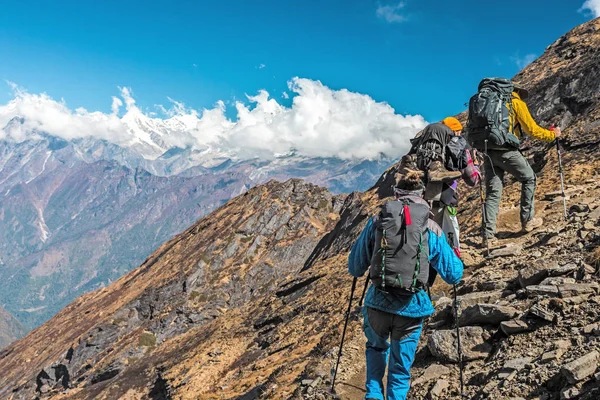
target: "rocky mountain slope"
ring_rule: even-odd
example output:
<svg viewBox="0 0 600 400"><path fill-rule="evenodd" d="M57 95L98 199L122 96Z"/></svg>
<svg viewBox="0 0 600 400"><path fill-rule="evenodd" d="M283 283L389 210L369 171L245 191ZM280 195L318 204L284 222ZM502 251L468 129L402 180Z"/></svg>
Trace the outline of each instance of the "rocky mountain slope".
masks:
<svg viewBox="0 0 600 400"><path fill-rule="evenodd" d="M0 306L0 348L5 346L9 344L15 340L21 338L25 334L25 330L16 318L9 313L4 309Z"/></svg>
<svg viewBox="0 0 600 400"><path fill-rule="evenodd" d="M48 135L33 132L30 138L21 142L0 139L0 303L30 329L41 324L81 294L106 286L139 264L161 244L225 202L253 186L275 178L282 180L298 177L327 186L336 192L365 188L386 168L386 159L374 161L311 158L290 154L269 161L231 159L220 153L203 153L202 158L172 149L154 160L144 159L131 148L123 147L100 140L82 139L67 141ZM28 121L13 119L4 130L21 132Z"/></svg>
<svg viewBox="0 0 600 400"><path fill-rule="evenodd" d="M335 397L328 393L330 371L335 361L352 279L346 272L347 253L370 215L391 195L390 188L397 165L392 167L367 192L334 197L323 189L298 181L270 182L234 199L161 247L138 268L104 289L82 296L41 327L0 352L0 398L107 399L251 399L268 398L361 399L364 395L364 344L358 307L353 310ZM513 233L519 229L518 213L519 185L507 178L499 222L501 242L486 259L478 247L479 206L478 193L461 188L463 202L459 218L465 228L463 253L467 272L459 291L467 399L597 399L600 389L599 365L600 335L598 258L600 245L600 126L595 123L600 113L600 68L595 61L600 57L600 19L578 27L548 48L544 55L516 77L531 87L530 105L542 126L560 122L568 136L561 142L567 192L568 220L563 219L555 147L533 142L525 144L525 152L538 174L537 211L546 220L543 227L525 236ZM432 290L438 311L427 323L413 371L412 399L430 398L449 399L458 397L458 373L449 287L439 281Z"/></svg>

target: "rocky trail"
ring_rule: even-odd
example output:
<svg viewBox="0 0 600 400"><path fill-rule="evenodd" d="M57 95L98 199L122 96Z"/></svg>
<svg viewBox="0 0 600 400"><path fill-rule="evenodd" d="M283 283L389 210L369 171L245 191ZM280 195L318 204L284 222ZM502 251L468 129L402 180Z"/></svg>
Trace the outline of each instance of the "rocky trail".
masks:
<svg viewBox="0 0 600 400"><path fill-rule="evenodd" d="M570 185L569 218L564 222L562 215L562 198L553 194L546 195L544 200L537 203L537 207L543 209L546 223L543 227L527 235L514 234L500 241L487 259L481 256L484 252L472 245L480 241L475 228L467 232L464 249L467 275L459 288L460 326L465 370L465 395L471 399L600 399L600 278L597 273L600 262L600 183L589 181L581 185ZM440 296L435 302L436 312L427 322L413 370L413 381L409 399L451 399L459 397L460 388L457 362L456 332L451 287L439 281L433 290ZM361 317L355 310L353 326L355 338L346 345L337 392L342 399L364 399L364 339L361 334ZM506 210L500 218L510 228L511 214L519 210Z"/></svg>

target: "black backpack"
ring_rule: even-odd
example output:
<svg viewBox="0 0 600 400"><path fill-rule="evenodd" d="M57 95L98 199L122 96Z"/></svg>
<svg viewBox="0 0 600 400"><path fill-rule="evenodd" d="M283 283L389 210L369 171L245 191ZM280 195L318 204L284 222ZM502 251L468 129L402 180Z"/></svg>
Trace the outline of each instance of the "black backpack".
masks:
<svg viewBox="0 0 600 400"><path fill-rule="evenodd" d="M455 135L451 129L442 123L434 123L429 125L417 136L411 140L412 147L409 154L416 154L417 167L422 171L427 171L431 163L435 161L440 161L446 169L453 171L461 170L467 167L467 155L466 157L467 142L463 137Z"/></svg>
<svg viewBox="0 0 600 400"><path fill-rule="evenodd" d="M519 140L511 131L509 116L512 111L512 93L514 89L513 84L510 80L503 78L485 78L480 83L478 87L478 92L469 100L468 119L466 129L468 143L475 148L481 150L488 148L518 148L520 144Z"/></svg>
<svg viewBox="0 0 600 400"><path fill-rule="evenodd" d="M407 196L384 204L378 217L374 219L376 234L374 249L369 274L371 281L378 290L401 297L410 296L425 287L428 281L429 273L429 265L428 224L430 209L426 201L417 196Z"/></svg>

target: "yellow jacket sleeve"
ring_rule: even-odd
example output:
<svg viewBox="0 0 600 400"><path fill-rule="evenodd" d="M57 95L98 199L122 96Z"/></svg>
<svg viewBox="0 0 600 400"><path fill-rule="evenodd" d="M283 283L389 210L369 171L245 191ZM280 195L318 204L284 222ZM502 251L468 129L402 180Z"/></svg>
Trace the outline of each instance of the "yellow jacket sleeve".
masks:
<svg viewBox="0 0 600 400"><path fill-rule="evenodd" d="M522 132L530 136L539 140L550 142L555 139L555 135L552 131L542 128L536 123L531 115L525 102L520 99L516 93L513 93L513 101L512 103L513 111L520 126ZM513 121L513 126L517 125Z"/></svg>

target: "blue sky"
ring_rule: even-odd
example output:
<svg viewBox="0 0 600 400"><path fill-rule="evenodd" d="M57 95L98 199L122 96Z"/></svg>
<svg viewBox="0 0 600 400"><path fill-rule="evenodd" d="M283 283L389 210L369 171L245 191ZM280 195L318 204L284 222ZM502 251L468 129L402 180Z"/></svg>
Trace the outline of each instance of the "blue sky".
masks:
<svg viewBox="0 0 600 400"><path fill-rule="evenodd" d="M0 19L0 79L17 83L32 93L46 92L55 99L63 98L71 108L81 107L108 112L111 106L111 97L118 94L117 86L131 86L138 104L150 110L154 104L166 104L168 96L194 108L211 107L218 100L243 99L245 93L256 94L259 89L265 89L282 104L290 104L282 96L290 79L296 76L317 80L334 89L346 88L389 103L399 113L419 114L432 121L461 111L481 77L493 75L513 76L527 57L541 54L548 45L572 28L592 18L591 12L578 12L585 0L507 0L496 2L467 0L439 1L428 0L384 1L359 0L151 1L42 1L25 0L4 2ZM0 101L5 104L12 96L8 85L0 91Z"/></svg>

